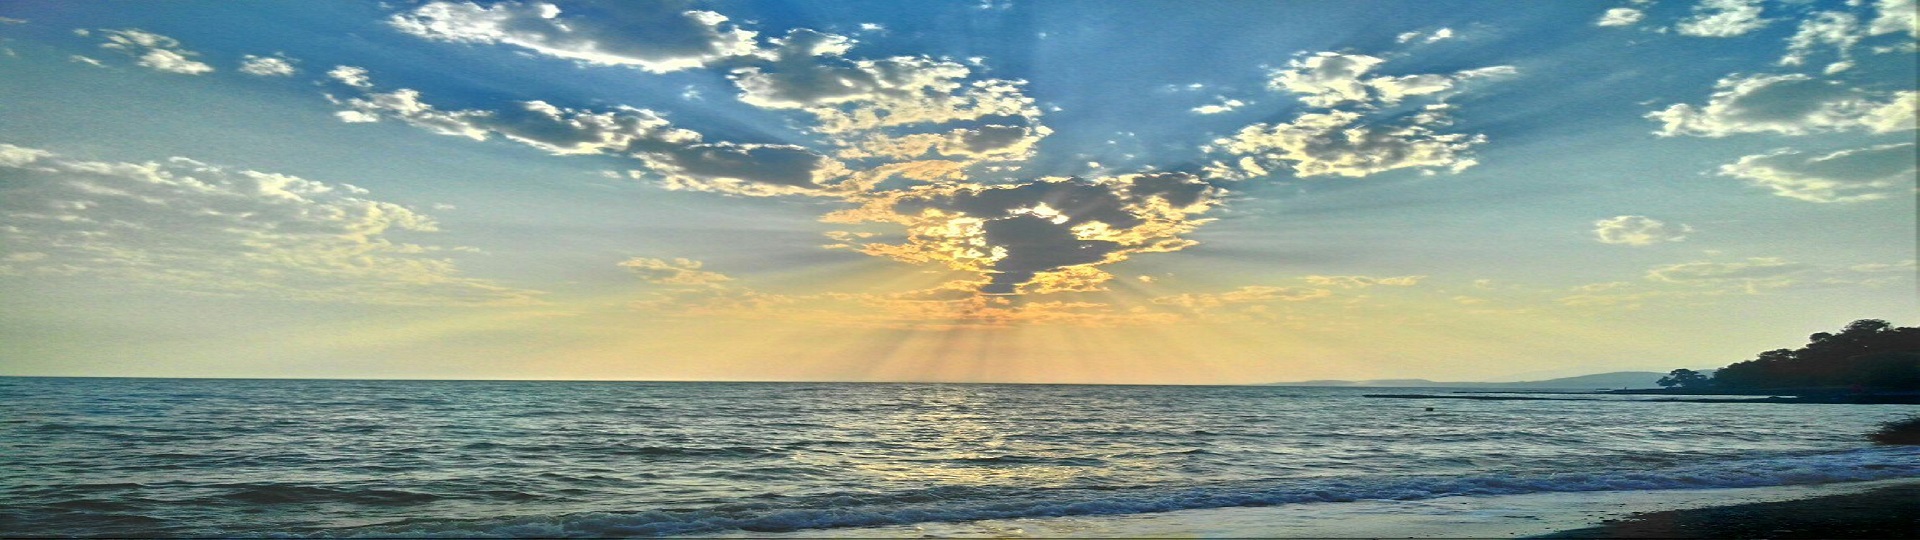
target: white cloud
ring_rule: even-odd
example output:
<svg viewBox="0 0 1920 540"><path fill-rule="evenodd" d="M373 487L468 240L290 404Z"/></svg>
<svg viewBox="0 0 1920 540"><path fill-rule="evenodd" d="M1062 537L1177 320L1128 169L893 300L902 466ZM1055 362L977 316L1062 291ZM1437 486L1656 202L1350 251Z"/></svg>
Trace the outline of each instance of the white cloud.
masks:
<svg viewBox="0 0 1920 540"><path fill-rule="evenodd" d="M674 127L655 111L619 105L608 111L597 111L560 107L538 100L519 103L519 107L490 113L475 127L496 132L509 139L559 155L618 153L680 147L700 142L700 133Z"/></svg>
<svg viewBox="0 0 1920 540"><path fill-rule="evenodd" d="M1721 137L1733 134L1770 132L1791 135L1800 135L1823 132L1860 130L1881 133L1913 129L1918 92L1902 91L1889 96L1872 94L1831 81L1817 79L1803 74L1730 76L1720 79L1706 106L1679 104L1647 114L1648 118L1663 122L1658 135Z"/></svg>
<svg viewBox="0 0 1920 540"><path fill-rule="evenodd" d="M1645 277L1650 281L1705 287L1732 287L1744 292L1751 293L1790 286L1797 282L1794 275L1814 269L1808 265L1771 257L1761 258L1751 258L1738 262L1720 262L1702 261L1658 266L1649 270Z"/></svg>
<svg viewBox="0 0 1920 540"><path fill-rule="evenodd" d="M1270 89L1298 94L1301 102L1314 107L1334 107L1345 104L1367 102L1373 98L1370 81L1361 77L1386 60L1368 55L1321 52L1305 57L1291 60L1287 68L1273 72L1268 84Z"/></svg>
<svg viewBox="0 0 1920 540"><path fill-rule="evenodd" d="M1493 66L1460 71L1449 75L1435 74L1422 74L1399 76L1386 76L1370 79L1368 83L1378 95L1378 103L1385 105L1396 105L1405 97L1431 95L1441 100L1457 91L1460 84L1474 79L1507 77L1517 74L1517 70L1511 66Z"/></svg>
<svg viewBox="0 0 1920 540"><path fill-rule="evenodd" d="M0 143L0 167L17 168L27 168L27 165L39 160L52 157L56 154L49 151L38 149L21 147L8 144Z"/></svg>
<svg viewBox="0 0 1920 540"><path fill-rule="evenodd" d="M400 120L435 132L483 140L496 136L557 154L600 154L633 158L646 167L627 174L656 181L665 188L757 196L799 194L841 197L859 206L828 216L842 223L880 222L906 227L906 238L837 236L835 247L912 263L930 263L977 274L980 280L949 287L951 292L985 296L1100 291L1113 276L1096 267L1137 253L1175 251L1194 243L1179 237L1205 221L1195 217L1214 206L1219 190L1188 174L1147 174L1077 179L1014 180L990 186L968 181L974 171L1014 172L1051 130L1039 122L1041 112L1020 81L977 77L983 59L953 60L925 56L855 57L853 38L802 28L715 62L650 67L655 72L699 66L726 69L742 103L764 109L801 111L813 118L801 125L832 149L830 155L801 145L710 142L650 111L628 107L573 109L538 101L481 110L448 110L430 105L414 90L376 91L363 72L335 74L333 78L355 90L334 100L344 121ZM462 4L436 2L396 17L394 25L432 39L518 46L551 55L611 64L625 61L581 56L598 44L577 43L562 47L557 40L581 29L561 19L580 14L541 4ZM1391 99L1419 92L1400 79L1382 78L1379 93ZM889 302L890 309L929 309L946 314L965 305ZM692 270L678 261L648 259L628 266L663 273L669 267ZM1055 317L1079 309L1063 305L1040 310ZM1240 107L1244 102L1223 99L1220 108ZM910 180L904 187L887 182L895 177Z"/></svg>
<svg viewBox="0 0 1920 540"><path fill-rule="evenodd" d="M731 278L719 273L701 270L703 263L683 258L668 260L664 259L636 257L618 264L650 283L669 285L709 287L732 280Z"/></svg>
<svg viewBox="0 0 1920 540"><path fill-rule="evenodd" d="M253 55L244 55L238 71L246 74L265 77L280 76L290 76L296 73L296 69L290 60L282 56L264 57Z"/></svg>
<svg viewBox="0 0 1920 540"><path fill-rule="evenodd" d="M1019 160L1031 156L1037 142L1053 132L1039 122L1040 112L1021 87L1024 82L995 79L971 79L972 68L957 62L921 56L901 56L879 59L863 59L846 57L855 42L847 37L798 28L771 42L772 48L755 56L758 63L733 69L729 76L739 90L741 102L766 109L800 109L815 117L811 130L826 136L828 142L840 148L838 157L864 161L857 166L872 166L867 184L877 183L892 164L874 164L874 158L910 159L932 152L945 159L945 168L953 173L978 162ZM932 132L926 126L955 123L965 126Z"/></svg>
<svg viewBox="0 0 1920 540"><path fill-rule="evenodd" d="M1771 21L1761 17L1763 12L1761 0L1702 0L1694 8L1694 15L1680 22L1676 28L1679 34L1702 37L1730 37L1739 36L1767 26Z"/></svg>
<svg viewBox="0 0 1920 540"><path fill-rule="evenodd" d="M1428 276L1422 275L1415 275L1386 277L1309 275L1302 278L1310 284L1317 286L1355 289L1376 286L1394 286L1403 287L1414 286Z"/></svg>
<svg viewBox="0 0 1920 540"><path fill-rule="evenodd" d="M1406 119L1400 123L1370 124L1359 113L1343 111L1303 114L1287 124L1251 124L1229 138L1215 140L1210 149L1242 156L1238 161L1209 167L1209 173L1224 178L1245 178L1263 176L1282 164L1290 166L1295 176L1305 177L1325 175L1359 177L1401 168L1439 168L1457 172L1478 163L1470 156L1470 149L1486 141L1483 135L1438 132L1433 127L1446 125L1445 108L1440 108Z"/></svg>
<svg viewBox="0 0 1920 540"><path fill-rule="evenodd" d="M1920 7L1915 0L1878 0L1875 5L1878 16L1869 26L1868 33L1872 35L1905 32L1911 37L1920 38Z"/></svg>
<svg viewBox="0 0 1920 540"><path fill-rule="evenodd" d="M1639 22L1644 18L1645 13L1638 9L1623 7L1609 9L1594 23L1598 26L1608 27L1613 26L1630 26Z"/></svg>
<svg viewBox="0 0 1920 540"><path fill-rule="evenodd" d="M728 18L713 12L687 9L687 2L675 1L618 3L564 10L551 3L500 2L485 6L469 2L435 1L390 18L390 23L401 31L427 39L466 43L507 44L550 56L605 65L627 65L658 73L704 66L722 59L754 53L756 33L727 25Z"/></svg>
<svg viewBox="0 0 1920 540"><path fill-rule="evenodd" d="M213 66L190 59L199 53L184 49L179 41L169 37L136 29L100 29L100 33L105 36L106 41L101 47L122 52L137 58L137 65L163 72L193 75L208 73L214 71Z"/></svg>
<svg viewBox="0 0 1920 540"><path fill-rule="evenodd" d="M361 67L340 65L333 68L326 73L328 77L343 84L358 88L370 88L372 85L366 69Z"/></svg>
<svg viewBox="0 0 1920 540"><path fill-rule="evenodd" d="M1219 114L1232 111L1248 104L1246 102L1236 99L1230 99L1223 96L1218 96L1219 103L1204 105L1190 109L1195 113L1205 115Z"/></svg>
<svg viewBox="0 0 1920 540"><path fill-rule="evenodd" d="M740 101L758 107L774 109L804 109L819 118L815 130L828 133L875 130L891 126L971 120L994 116L1032 119L1040 116L1031 99L1022 94L1017 81L991 80L966 81L972 71L963 64L925 57L903 56L876 60L846 58L854 41L846 37L798 28L784 37L772 40L775 49L764 54L767 64L738 68L729 75L741 91Z"/></svg>
<svg viewBox="0 0 1920 540"><path fill-rule="evenodd" d="M1594 233L1600 242L1610 244L1619 244L1633 246L1643 246L1666 242L1683 241L1692 228L1686 225L1671 226L1661 221L1644 216L1634 215L1623 215L1594 222Z"/></svg>
<svg viewBox="0 0 1920 540"><path fill-rule="evenodd" d="M484 111L450 111L442 110L421 101L419 92L411 89L401 89L390 93L368 92L362 96L335 101L348 109L335 114L344 121L351 123L377 122L381 118L394 118L437 134L460 136L476 140L486 140L489 130L475 124L491 114Z"/></svg>
<svg viewBox="0 0 1920 540"><path fill-rule="evenodd" d="M1846 150L1820 155L1788 149L1780 149L1769 153L1746 156L1734 163L1721 166L1718 174L1743 179L1757 186L1768 188L1776 195L1812 202L1826 203L1863 201L1881 199L1903 191L1900 187L1913 184L1916 171L1914 143L1901 143Z"/></svg>
<svg viewBox="0 0 1920 540"><path fill-rule="evenodd" d="M1401 168L1442 169L1457 172L1477 164L1468 151L1486 140L1483 135L1439 132L1451 123L1452 107L1444 101L1462 90L1462 83L1473 80L1508 76L1518 72L1510 66L1495 66L1441 74L1371 75L1386 60L1368 55L1324 52L1296 56L1286 68L1272 72L1268 88L1293 93L1306 105L1329 111L1302 113L1289 122L1246 126L1231 136L1212 141L1205 150L1239 156L1231 161L1215 162L1205 168L1209 175L1227 180L1265 176L1284 166L1300 177L1327 175L1359 177ZM1416 97L1427 104L1413 109L1393 109Z"/></svg>
<svg viewBox="0 0 1920 540"><path fill-rule="evenodd" d="M417 89L377 92L363 70L344 66L332 70L333 78L357 89L359 96L329 99L346 108L335 114L347 123L374 122L384 118L396 119L437 134L485 140L494 135L558 155L600 154L629 157L646 164L666 188L761 196L800 194L824 194L830 180L844 176L847 172L838 162L800 146L703 142L700 133L675 127L653 111L623 106L604 111L564 108L541 101L526 101L502 110L443 110L423 101Z"/></svg>
<svg viewBox="0 0 1920 540"><path fill-rule="evenodd" d="M877 133L852 141L849 148L844 149L837 155L847 158L863 158L882 157L904 159L918 158L931 153L944 157L970 159L1016 159L1030 156L1039 140L1050 134L1051 130L1043 126L1030 127L990 124L972 128L955 128L945 132L919 133L897 136Z"/></svg>
<svg viewBox="0 0 1920 540"><path fill-rule="evenodd" d="M807 127L853 166L797 144L701 143L697 134L661 145L642 137L624 154L644 161L665 187L746 195L821 194L858 191L876 185L895 173L917 179L954 178L976 163L1025 159L1051 130L1039 123L1040 111L1021 88L1025 81L973 78L973 68L958 61L922 56L898 56L874 59L847 57L856 42L849 37L798 27L760 47L753 32L732 27L723 15L686 9L686 2L671 1L639 8L632 4L563 8L544 3L501 2L487 5L435 1L393 17L391 23L406 32L436 40L517 46L548 55L595 63L636 65L655 73L695 67L725 68L743 103L760 108L801 110L814 118ZM439 132L481 138L493 130L541 148L540 136L516 137L501 121L512 111L440 111L419 105L417 95L402 91L335 101L350 106L338 114L343 120L361 122L395 117ZM364 89L370 86L363 76L334 75L336 80ZM585 134L577 127L545 126L569 137ZM961 124L941 131L926 129L928 124ZM886 163L888 159L921 159L914 164ZM592 148L590 152L621 153L609 148Z"/></svg>
<svg viewBox="0 0 1920 540"><path fill-rule="evenodd" d="M369 199L367 191L347 184L329 184L280 174L223 168L183 158L143 163L100 162L63 158L49 152L0 144L0 249L9 252L0 271L29 275L84 275L207 294L237 294L306 300L390 304L490 304L531 302L531 293L461 276L443 253L464 249L398 242L390 232L430 233L437 229L432 219L405 206Z"/></svg>
<svg viewBox="0 0 1920 540"><path fill-rule="evenodd" d="M210 65L189 59L178 51L164 50L150 50L140 57L138 64L158 71L185 74L199 74L215 71Z"/></svg>
<svg viewBox="0 0 1920 540"><path fill-rule="evenodd" d="M1830 74L1852 67L1849 61L1851 50L1863 37L1857 17L1849 13L1828 11L1817 13L1803 20L1795 35L1788 39L1788 52L1777 62L1782 66L1802 66L1818 46L1825 45L1832 47L1836 55L1836 60L1826 71Z"/></svg>
<svg viewBox="0 0 1920 540"><path fill-rule="evenodd" d="M1396 43L1406 43L1415 42L1423 44L1436 42L1456 37L1456 33L1450 28L1444 27L1430 32L1414 31L1399 34L1396 38Z"/></svg>

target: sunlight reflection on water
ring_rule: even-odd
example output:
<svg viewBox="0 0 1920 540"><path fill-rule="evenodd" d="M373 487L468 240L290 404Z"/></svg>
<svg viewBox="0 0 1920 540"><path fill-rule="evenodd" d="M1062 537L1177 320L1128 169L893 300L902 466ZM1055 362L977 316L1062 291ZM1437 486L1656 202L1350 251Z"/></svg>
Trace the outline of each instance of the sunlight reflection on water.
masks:
<svg viewBox="0 0 1920 540"><path fill-rule="evenodd" d="M507 527L561 527L553 534L668 534L740 528L751 530L1054 515L1116 513L1366 498L1423 499L1449 494L1735 486L1920 476L1920 456L1866 448L1860 434L1912 407L1884 406L1608 402L1414 402L1363 398L1354 389L1019 385L293 381L0 378L0 479L13 501L0 515L13 533L206 535L281 532L306 534L430 517L422 530L482 532Z"/></svg>

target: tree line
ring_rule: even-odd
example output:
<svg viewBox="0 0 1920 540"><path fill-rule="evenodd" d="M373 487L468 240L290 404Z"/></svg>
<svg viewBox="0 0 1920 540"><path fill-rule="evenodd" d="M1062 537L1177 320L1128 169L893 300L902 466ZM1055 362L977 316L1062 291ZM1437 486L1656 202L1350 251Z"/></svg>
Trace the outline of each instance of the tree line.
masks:
<svg viewBox="0 0 1920 540"><path fill-rule="evenodd" d="M1798 349L1778 349L1762 352L1755 358L1731 364L1708 375L1688 369L1675 369L1657 382L1660 386L1692 390L1720 390L1733 391L1796 388L1839 388L1880 391L1903 391L1920 390L1920 327L1895 327L1879 318L1853 321L1837 333L1820 332L1811 335L1807 345Z"/></svg>

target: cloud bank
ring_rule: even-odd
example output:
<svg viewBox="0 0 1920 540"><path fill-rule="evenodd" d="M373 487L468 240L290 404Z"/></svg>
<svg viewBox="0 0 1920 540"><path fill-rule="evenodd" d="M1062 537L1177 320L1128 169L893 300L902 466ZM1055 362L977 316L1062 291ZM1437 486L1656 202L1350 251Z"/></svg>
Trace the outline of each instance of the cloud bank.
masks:
<svg viewBox="0 0 1920 540"><path fill-rule="evenodd" d="M1910 195L1912 188L1900 189L1912 183L1916 173L1914 143L1898 143L1819 154L1787 149L1742 157L1737 162L1721 166L1717 174L1744 180L1755 186L1769 189L1775 195L1816 203L1845 203L1884 199L1904 191Z"/></svg>
<svg viewBox="0 0 1920 540"><path fill-rule="evenodd" d="M205 294L248 294L299 300L404 305L491 305L532 303L534 293L460 275L447 254L471 249L397 241L398 234L435 232L433 219L402 205L370 199L366 190L347 184L329 184L276 173L229 169L178 157L159 162L104 162L68 158L43 150L0 144L0 231L5 253L0 272L17 275L85 276Z"/></svg>
<svg viewBox="0 0 1920 540"><path fill-rule="evenodd" d="M137 65L161 72L190 75L199 75L215 71L211 65L192 59L200 54L188 50L176 39L138 29L102 29L97 32L106 40L100 47L124 53L135 58Z"/></svg>
<svg viewBox="0 0 1920 540"><path fill-rule="evenodd" d="M704 66L726 58L755 53L755 32L734 28L725 16L710 11L690 10L686 1L614 3L566 8L549 3L502 2L484 6L469 2L431 2L392 17L389 22L400 31L434 41L507 45L549 56L594 64L631 66L657 74Z"/></svg>
<svg viewBox="0 0 1920 540"><path fill-rule="evenodd" d="M1723 137L1736 134L1769 133L1796 135L1843 131L1860 131L1883 133L1915 129L1915 109L1920 107L1920 93L1909 91L1878 94L1849 87L1836 81L1818 79L1804 74L1732 76L1719 80L1707 104L1700 106L1676 104L1646 116L1663 124L1655 133L1662 136Z"/></svg>
<svg viewBox="0 0 1920 540"><path fill-rule="evenodd" d="M1485 135L1447 132L1453 108L1445 99L1462 92L1471 81L1504 77L1518 73L1512 66L1494 66L1441 74L1376 75L1377 68L1388 61L1375 56L1330 52L1298 55L1284 68L1271 72L1268 89L1292 94L1311 111L1297 115L1289 122L1252 124L1227 137L1214 140L1206 149L1233 159L1213 162L1206 170L1210 177L1238 180L1267 176L1279 171L1289 171L1296 177L1333 176L1356 178L1405 168L1458 172L1477 164L1470 151L1486 141ZM1417 98L1423 105L1404 107Z"/></svg>

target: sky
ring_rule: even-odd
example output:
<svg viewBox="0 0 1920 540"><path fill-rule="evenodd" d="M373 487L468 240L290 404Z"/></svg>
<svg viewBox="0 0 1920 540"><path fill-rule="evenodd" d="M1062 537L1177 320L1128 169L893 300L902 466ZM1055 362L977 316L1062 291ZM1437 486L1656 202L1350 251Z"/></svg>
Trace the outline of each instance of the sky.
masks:
<svg viewBox="0 0 1920 540"><path fill-rule="evenodd" d="M1867 317L1920 324L1916 268L1916 7L1914 1L1637 0L1565 2L897 1L511 2L86 2L29 0L0 3L0 375L231 377L1234 384L1329 379L1525 380L1613 371L1719 367Z"/></svg>

